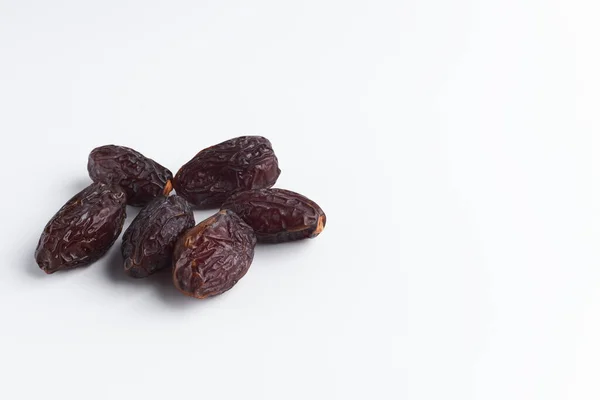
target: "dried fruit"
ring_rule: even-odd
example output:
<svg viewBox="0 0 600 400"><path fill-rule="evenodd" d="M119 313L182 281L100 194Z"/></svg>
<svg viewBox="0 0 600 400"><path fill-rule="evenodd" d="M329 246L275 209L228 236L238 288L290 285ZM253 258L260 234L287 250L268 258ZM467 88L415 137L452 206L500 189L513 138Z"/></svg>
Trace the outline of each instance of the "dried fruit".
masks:
<svg viewBox="0 0 600 400"><path fill-rule="evenodd" d="M227 210L222 210L186 232L178 241L175 247L173 258L173 281L178 290L187 295L201 299L220 294L230 289L245 275L251 264L253 257L256 238L251 228L246 224L234 212Z"/></svg>
<svg viewBox="0 0 600 400"><path fill-rule="evenodd" d="M177 193L196 206L202 208L219 207L230 195L239 191L271 187L276 181L280 173L278 162L269 140L260 136L243 136L226 141L201 151L178 171L174 179L173 185Z"/></svg>
<svg viewBox="0 0 600 400"><path fill-rule="evenodd" d="M315 237L324 229L326 222L326 217L322 209L313 201L297 193L282 189L260 189L237 193L227 199L221 208L231 210L238 214L247 224L253 228L259 242L276 243Z"/></svg>
<svg viewBox="0 0 600 400"><path fill-rule="evenodd" d="M159 195L167 195L172 189L171 181L173 176L171 172L166 168L136 151L128 147L112 145L108 145L95 148L90 154L87 167L89 175L94 182L114 183L120 185L125 191L127 195L127 204L134 206L143 206Z"/></svg>
<svg viewBox="0 0 600 400"><path fill-rule="evenodd" d="M171 265L173 249L178 238L181 234L195 225L193 213L189 204L186 200L179 196L174 195L169 197L160 196L156 198L143 208L124 233L121 248L124 261L125 272L132 277L140 278L145 277L161 269Z"/></svg>
<svg viewBox="0 0 600 400"><path fill-rule="evenodd" d="M53 217L48 223L44 229L35 252L35 259L42 270L49 274L61 270L89 264L96 260L106 253L118 237L122 229L126 214L126 195L122 188L116 185L97 183L93 183L70 199Z"/></svg>

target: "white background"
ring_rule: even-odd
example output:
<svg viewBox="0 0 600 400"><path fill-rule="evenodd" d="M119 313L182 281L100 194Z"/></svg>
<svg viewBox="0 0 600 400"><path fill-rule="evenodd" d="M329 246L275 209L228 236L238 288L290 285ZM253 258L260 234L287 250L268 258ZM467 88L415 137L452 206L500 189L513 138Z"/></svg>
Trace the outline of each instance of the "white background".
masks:
<svg viewBox="0 0 600 400"><path fill-rule="evenodd" d="M600 28L597 2L564 0L226 1L0 1L0 160L4 191L0 206L0 398L5 399L482 399L598 399L600 366L600 162ZM328 226L316 240L257 248L252 269L231 292L205 302L181 296L172 286L167 274L137 281L123 276L118 245L101 261L87 268L47 276L34 264L33 253L44 224L70 197L89 183L85 165L91 148L110 143L131 146L175 171L200 149L241 134L261 134L272 140L283 172L276 186L298 191L316 200L327 213ZM195 212L198 222L212 212ZM128 224L136 211L129 207Z"/></svg>

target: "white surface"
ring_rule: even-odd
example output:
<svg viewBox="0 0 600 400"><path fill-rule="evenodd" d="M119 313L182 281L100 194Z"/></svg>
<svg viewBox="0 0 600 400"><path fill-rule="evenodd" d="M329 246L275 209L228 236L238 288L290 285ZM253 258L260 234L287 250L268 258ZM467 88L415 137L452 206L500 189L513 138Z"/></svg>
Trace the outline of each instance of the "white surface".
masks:
<svg viewBox="0 0 600 400"><path fill-rule="evenodd" d="M0 160L6 193L1 201L0 350L0 399L201 399L600 399L600 268L598 255L600 200L600 151L599 6L589 1L279 1L104 1L100 2L0 0ZM34 265L33 252L43 226L65 201L87 184L86 159L92 147L109 143L129 145L175 170L202 148L241 134L262 134L272 140L283 172L277 186L299 191L321 203L329 222L320 238L300 243L257 247L253 268L233 290L208 302L181 297L166 279L130 280L120 274L118 246L92 267L46 276ZM197 221L211 213L196 212Z"/></svg>

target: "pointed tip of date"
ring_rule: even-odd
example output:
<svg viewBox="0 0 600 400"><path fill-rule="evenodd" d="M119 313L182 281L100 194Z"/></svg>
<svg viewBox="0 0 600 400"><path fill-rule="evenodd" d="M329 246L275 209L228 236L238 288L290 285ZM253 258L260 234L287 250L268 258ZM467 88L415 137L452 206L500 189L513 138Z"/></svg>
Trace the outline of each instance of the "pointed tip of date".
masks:
<svg viewBox="0 0 600 400"><path fill-rule="evenodd" d="M323 230L325 226L326 218L325 220L325 215L320 215L317 222L317 226L311 237L315 237L320 234Z"/></svg>
<svg viewBox="0 0 600 400"><path fill-rule="evenodd" d="M172 179L171 181L171 179L167 180L167 181L163 190L163 194L164 196L168 196L173 189Z"/></svg>

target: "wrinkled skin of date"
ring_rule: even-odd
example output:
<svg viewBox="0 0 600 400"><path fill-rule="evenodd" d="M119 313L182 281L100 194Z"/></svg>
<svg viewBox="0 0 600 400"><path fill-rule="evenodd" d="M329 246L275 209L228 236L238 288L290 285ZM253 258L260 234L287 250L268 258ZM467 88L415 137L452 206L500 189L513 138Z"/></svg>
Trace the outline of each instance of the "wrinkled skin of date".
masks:
<svg viewBox="0 0 600 400"><path fill-rule="evenodd" d="M259 242L270 243L277 243L315 237L324 229L326 222L326 217L322 209L313 201L297 193L282 189L261 189L237 193L232 196L222 205L222 209L228 209L233 211L241 217L247 224L253 228Z"/></svg>
<svg viewBox="0 0 600 400"><path fill-rule="evenodd" d="M125 191L127 195L127 204L134 206L144 206L156 197L162 194L167 195L172 189L172 173L166 168L136 151L128 147L112 145L107 145L96 148L89 154L87 167L89 175L94 182L114 183L120 185Z"/></svg>
<svg viewBox="0 0 600 400"><path fill-rule="evenodd" d="M175 247L173 258L173 279L175 287L186 295L201 299L223 293L233 287L247 272L253 259L256 238L251 228L246 224L234 212L227 210L223 210L210 217L185 233L178 241Z"/></svg>
<svg viewBox="0 0 600 400"><path fill-rule="evenodd" d="M173 185L177 193L199 208L219 207L230 195L239 191L272 187L281 172L278 166L278 162L269 140L260 136L243 136L226 141L201 151L178 171L173 181Z"/></svg>
<svg viewBox="0 0 600 400"><path fill-rule="evenodd" d="M116 185L97 183L93 183L69 200L54 216L48 223L44 229L35 252L35 258L37 263L43 271L49 274L59 271L89 264L103 256L117 239L122 229L126 214L126 195L122 188Z"/></svg>
<svg viewBox="0 0 600 400"><path fill-rule="evenodd" d="M156 198L143 208L124 233L121 248L124 261L125 273L132 277L139 278L145 277L163 268L170 267L174 245L181 234L195 225L193 213L188 202L180 196L175 195L168 197L160 196Z"/></svg>

